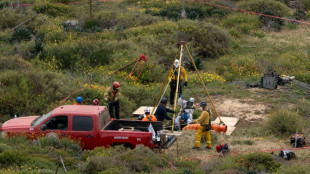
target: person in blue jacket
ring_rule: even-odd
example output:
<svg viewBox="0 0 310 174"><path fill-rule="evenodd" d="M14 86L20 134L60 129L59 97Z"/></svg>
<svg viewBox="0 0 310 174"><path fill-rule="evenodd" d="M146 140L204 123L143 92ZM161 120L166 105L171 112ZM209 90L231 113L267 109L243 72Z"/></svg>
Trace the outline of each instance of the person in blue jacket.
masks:
<svg viewBox="0 0 310 174"><path fill-rule="evenodd" d="M170 109L166 108L166 103L167 105L168 99L166 98L162 98L160 102L160 104L157 108L154 115L156 116L158 122L159 121L163 121L164 119L171 120L173 119L169 116L168 116L167 112L171 113L175 113L176 112Z"/></svg>

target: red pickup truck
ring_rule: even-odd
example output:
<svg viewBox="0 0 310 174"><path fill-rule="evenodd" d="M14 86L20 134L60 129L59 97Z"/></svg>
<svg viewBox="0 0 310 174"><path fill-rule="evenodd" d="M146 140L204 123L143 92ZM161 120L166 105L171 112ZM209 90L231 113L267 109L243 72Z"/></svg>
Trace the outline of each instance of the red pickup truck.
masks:
<svg viewBox="0 0 310 174"><path fill-rule="evenodd" d="M140 144L152 148L167 148L175 142L176 138L175 136L168 136L163 133L163 129L162 122L145 122L137 120L110 120L110 116L108 110L105 106L85 105L65 105L59 107L44 115L40 116L31 116L14 118L7 121L1 126L1 133L2 137L8 137L18 135L25 135L32 140L34 140L41 136L55 136L58 138L65 137L69 137L72 139L79 140L83 149L92 149L98 146L103 146L108 147L116 145L124 145L128 147L133 148Z"/></svg>

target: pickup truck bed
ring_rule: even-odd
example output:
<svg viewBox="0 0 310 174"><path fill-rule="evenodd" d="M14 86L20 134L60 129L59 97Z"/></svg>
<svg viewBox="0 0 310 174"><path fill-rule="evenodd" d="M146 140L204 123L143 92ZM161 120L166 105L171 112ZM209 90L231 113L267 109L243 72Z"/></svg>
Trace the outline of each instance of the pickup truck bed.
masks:
<svg viewBox="0 0 310 174"><path fill-rule="evenodd" d="M113 135L113 138L112 136L108 137L104 136L101 140L104 141L108 141L114 138L114 141L116 138L119 143L118 144L131 142L131 143L135 148L135 145L140 144L152 144L154 145L148 145L159 148L167 148L173 144L176 140L176 137L174 136L158 135L158 131L159 132L163 130L162 122L147 122L143 121L121 120L113 120L103 127L101 131L105 132L105 135ZM152 132L149 131L149 127L151 123L154 130L156 139L152 139ZM145 136L149 136L148 138ZM162 137L160 138L157 137ZM142 142L147 142L145 143ZM110 144L112 143L107 143Z"/></svg>
<svg viewBox="0 0 310 174"><path fill-rule="evenodd" d="M157 132L158 131L163 130L163 127L161 122L150 122L140 121L122 120L113 120L104 127L103 128L102 130L120 130L121 128L126 129L132 129L133 127L133 131L139 131L148 132L148 128L150 124L151 124L156 134Z"/></svg>

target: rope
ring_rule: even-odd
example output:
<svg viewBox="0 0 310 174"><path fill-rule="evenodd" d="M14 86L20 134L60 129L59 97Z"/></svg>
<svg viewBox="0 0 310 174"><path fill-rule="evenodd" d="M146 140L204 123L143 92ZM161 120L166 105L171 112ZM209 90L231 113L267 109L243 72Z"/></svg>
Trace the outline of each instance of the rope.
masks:
<svg viewBox="0 0 310 174"><path fill-rule="evenodd" d="M219 118L220 122L222 122L222 121L213 102L209 93L200 75L193 59L191 55L187 46L185 44L185 46L187 53L189 56L191 60L193 65L194 65L195 70L198 76L201 83L202 84L205 91L208 96L211 103L215 111L218 118Z"/></svg>
<svg viewBox="0 0 310 174"><path fill-rule="evenodd" d="M256 151L245 151L238 152L236 151L232 153L236 154L244 154L248 153L263 152L272 152L276 151L291 150L299 150L310 149L310 146L306 146L308 147L293 148L289 148L275 149L258 150ZM203 160L208 158L219 157L223 155L220 154L216 154L212 155L204 155L191 158L180 161L179 162L187 161L198 160ZM171 165L172 164L177 162L170 161Z"/></svg>
<svg viewBox="0 0 310 174"><path fill-rule="evenodd" d="M175 57L169 69L169 71L166 79L162 86L162 87L158 96L157 101L156 101L153 109L151 113L152 116L155 110L156 106L156 105L161 99L161 94L163 93L164 87L168 82L169 78L170 80L169 75L170 71L173 67L175 61L178 55L178 52L177 52ZM180 46L179 50L179 52L181 48Z"/></svg>
<svg viewBox="0 0 310 174"><path fill-rule="evenodd" d="M280 19L288 21L295 22L303 24L310 25L310 23L308 22L301 21L299 20L291 19L283 17L281 17L259 13L251 11L244 10L236 8L224 6L222 5L213 4L208 2L204 2L200 0L190 0L188 1L195 2L208 5L220 8L223 8L232 10L241 12L246 13L252 14L260 16L264 16L266 17Z"/></svg>

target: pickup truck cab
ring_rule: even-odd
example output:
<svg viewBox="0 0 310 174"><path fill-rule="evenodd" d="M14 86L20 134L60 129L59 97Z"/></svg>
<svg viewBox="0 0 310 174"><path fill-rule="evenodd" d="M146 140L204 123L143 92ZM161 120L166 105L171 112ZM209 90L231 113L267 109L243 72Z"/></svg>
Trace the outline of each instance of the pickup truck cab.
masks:
<svg viewBox="0 0 310 174"><path fill-rule="evenodd" d="M98 146L103 146L108 147L116 145L124 145L128 147L133 148L140 144L152 148L167 148L173 144L176 139L176 136L168 136L163 133L163 129L162 122L145 122L137 120L110 120L109 112L105 106L85 105L65 105L59 107L44 115L40 116L31 116L14 118L7 121L0 127L2 137L7 137L19 135L24 135L33 140L43 136L50 137L50 136L58 138L67 137L79 141L83 149L92 149Z"/></svg>

